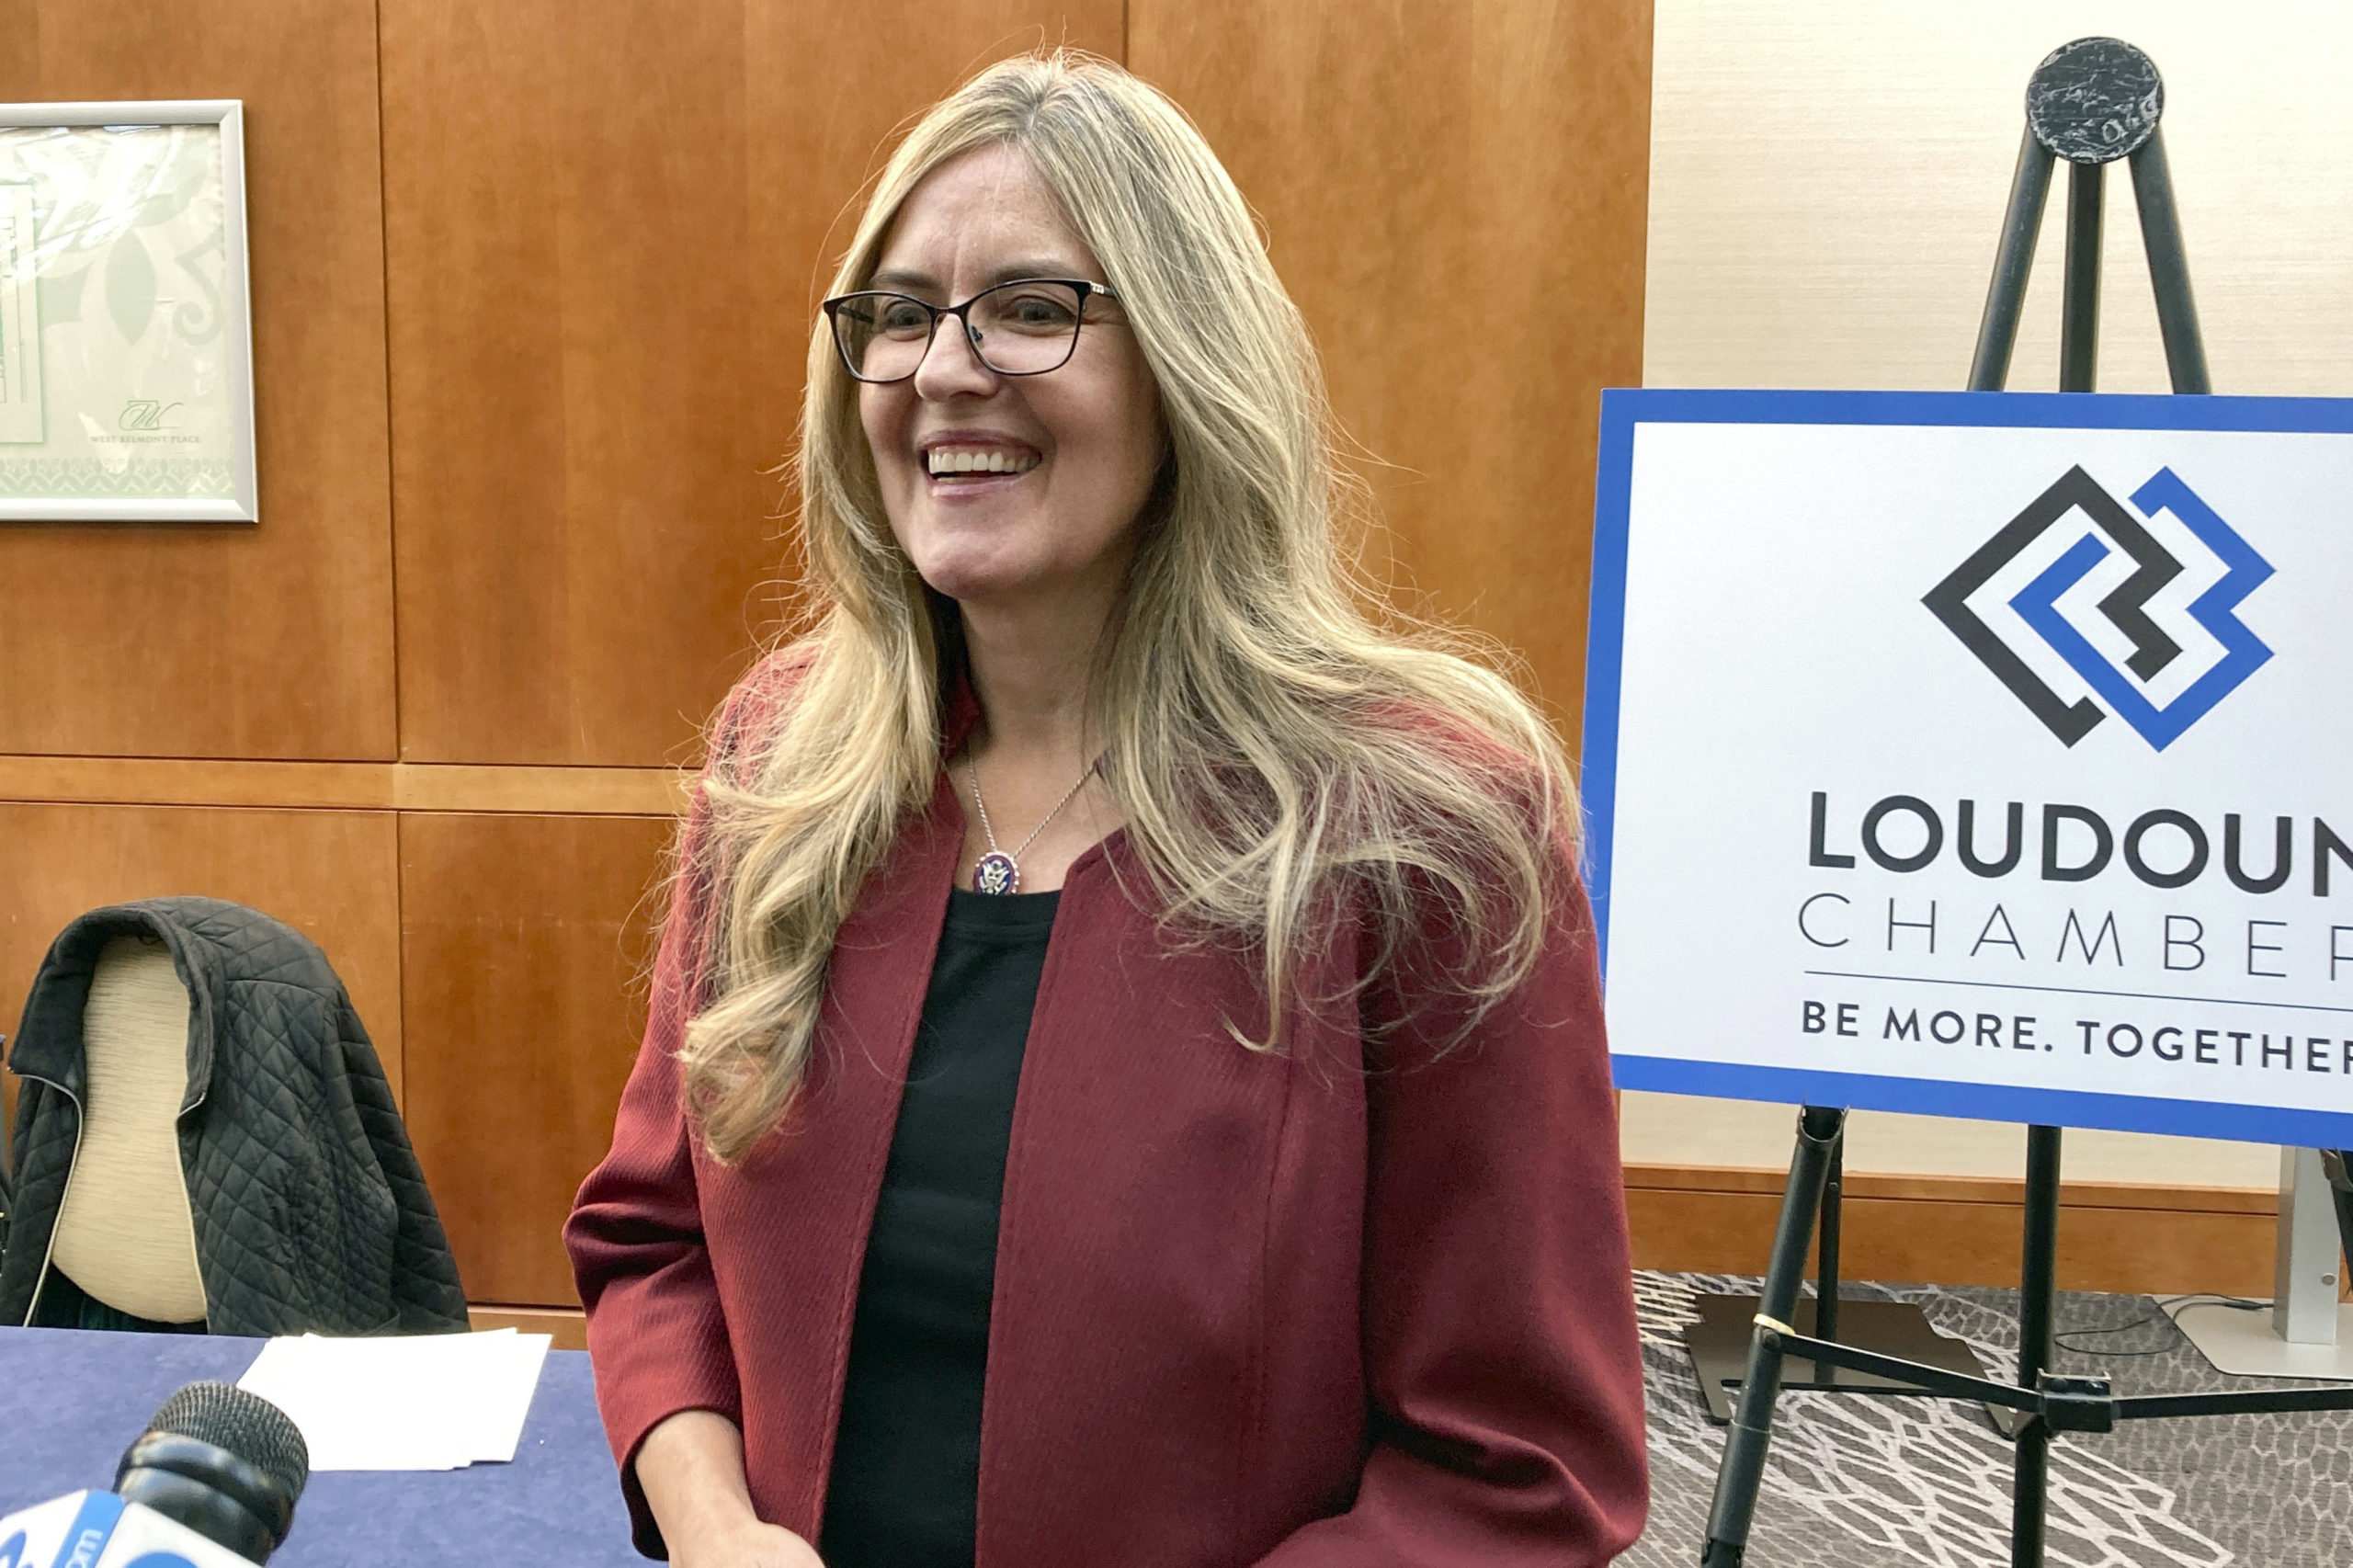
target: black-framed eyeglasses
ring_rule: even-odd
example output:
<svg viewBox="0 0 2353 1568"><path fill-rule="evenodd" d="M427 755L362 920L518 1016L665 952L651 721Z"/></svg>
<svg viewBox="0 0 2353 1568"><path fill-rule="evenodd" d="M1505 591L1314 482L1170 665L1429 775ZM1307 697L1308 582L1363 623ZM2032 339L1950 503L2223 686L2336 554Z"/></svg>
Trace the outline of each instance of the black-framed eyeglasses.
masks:
<svg viewBox="0 0 2353 1568"><path fill-rule="evenodd" d="M1005 376L1038 375L1055 369L1070 360L1090 297L1117 301L1117 296L1102 286L1084 279L1029 278L996 284L958 305L938 306L901 292L862 291L827 299L822 303L847 372L862 383L887 384L913 377L927 353L940 319L953 315L961 321L969 344L983 366Z"/></svg>

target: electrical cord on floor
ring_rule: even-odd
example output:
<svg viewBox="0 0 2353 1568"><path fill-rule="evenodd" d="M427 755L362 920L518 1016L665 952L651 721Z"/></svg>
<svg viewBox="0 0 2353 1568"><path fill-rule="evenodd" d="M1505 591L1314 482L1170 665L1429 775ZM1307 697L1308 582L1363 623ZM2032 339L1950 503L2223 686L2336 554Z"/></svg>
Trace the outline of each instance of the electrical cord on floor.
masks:
<svg viewBox="0 0 2353 1568"><path fill-rule="evenodd" d="M2123 1334L2165 1320L2163 1312L2154 1312L2116 1325L2078 1329L2053 1333L2052 1342L2055 1348L2102 1358L2128 1358L2155 1356L2169 1353L2177 1346L2170 1345L2150 1349L2133 1350L2109 1349L2079 1342L2085 1337Z"/></svg>
<svg viewBox="0 0 2353 1568"><path fill-rule="evenodd" d="M2160 1309L2189 1305L2215 1305L2241 1311L2261 1311L2269 1309L2274 1303L2269 1300L2247 1298L2211 1292L2198 1292L2154 1298Z"/></svg>
<svg viewBox="0 0 2353 1568"><path fill-rule="evenodd" d="M2157 1309L2120 1324L2054 1332L2052 1337L2054 1347L2095 1357L2119 1358L2157 1356L2171 1353L2177 1346L2171 1344L2154 1348L2135 1350L2109 1349L2076 1342L2085 1337L2122 1334L2170 1319L2165 1307L2193 1304L2219 1306L2240 1311L2268 1310L2271 1301L2212 1293L2194 1293L2157 1298Z"/></svg>

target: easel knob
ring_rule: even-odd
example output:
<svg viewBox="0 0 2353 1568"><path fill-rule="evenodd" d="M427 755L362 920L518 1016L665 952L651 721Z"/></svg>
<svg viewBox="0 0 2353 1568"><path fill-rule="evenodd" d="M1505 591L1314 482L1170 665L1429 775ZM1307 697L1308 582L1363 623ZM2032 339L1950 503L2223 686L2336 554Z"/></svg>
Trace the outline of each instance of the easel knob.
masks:
<svg viewBox="0 0 2353 1568"><path fill-rule="evenodd" d="M2163 85L2155 65L2145 53L2120 39L2090 36L2066 43L2048 55L2032 73L2026 94L2027 120L2036 141L2056 156L2079 165L2100 165L2124 158L2138 151L2155 132L2163 109Z"/></svg>

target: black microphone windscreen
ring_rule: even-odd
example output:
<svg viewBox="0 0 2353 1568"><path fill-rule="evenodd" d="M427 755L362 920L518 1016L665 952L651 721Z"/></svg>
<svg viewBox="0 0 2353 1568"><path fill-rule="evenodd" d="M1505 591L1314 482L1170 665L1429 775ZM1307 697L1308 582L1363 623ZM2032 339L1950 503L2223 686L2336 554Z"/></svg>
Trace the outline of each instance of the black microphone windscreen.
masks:
<svg viewBox="0 0 2353 1568"><path fill-rule="evenodd" d="M293 1421L279 1407L258 1396L222 1381L207 1381L189 1383L173 1393L150 1422L148 1430L187 1437L209 1443L241 1458L284 1488L289 1501L299 1497L307 1483L309 1459L306 1443Z"/></svg>

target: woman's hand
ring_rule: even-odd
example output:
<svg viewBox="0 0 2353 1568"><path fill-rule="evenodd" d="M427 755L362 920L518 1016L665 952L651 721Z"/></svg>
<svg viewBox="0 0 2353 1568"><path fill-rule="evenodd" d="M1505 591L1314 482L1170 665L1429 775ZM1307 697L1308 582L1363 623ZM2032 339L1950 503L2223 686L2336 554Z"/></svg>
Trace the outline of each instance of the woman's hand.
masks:
<svg viewBox="0 0 2353 1568"><path fill-rule="evenodd" d="M817 1553L802 1538L785 1528L750 1519L713 1538L687 1541L670 1539L672 1568L824 1568Z"/></svg>
<svg viewBox="0 0 2353 1568"><path fill-rule="evenodd" d="M760 1521L753 1510L745 1472L741 1432L731 1420L707 1409L676 1413L657 1425L641 1443L634 1461L637 1477L667 1545L674 1568L824 1568L817 1552L805 1540L787 1529Z"/></svg>

